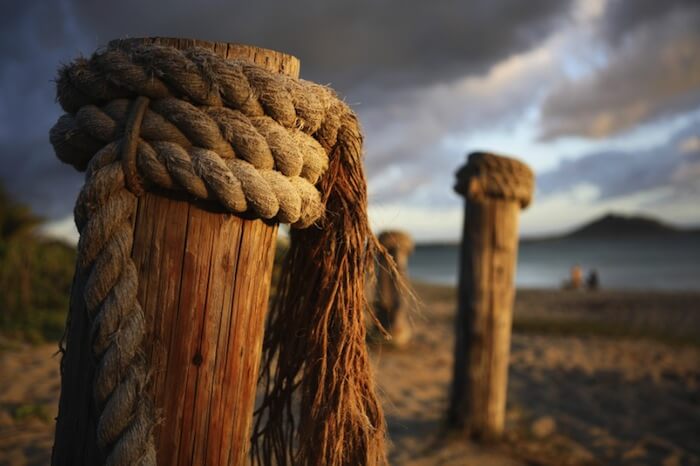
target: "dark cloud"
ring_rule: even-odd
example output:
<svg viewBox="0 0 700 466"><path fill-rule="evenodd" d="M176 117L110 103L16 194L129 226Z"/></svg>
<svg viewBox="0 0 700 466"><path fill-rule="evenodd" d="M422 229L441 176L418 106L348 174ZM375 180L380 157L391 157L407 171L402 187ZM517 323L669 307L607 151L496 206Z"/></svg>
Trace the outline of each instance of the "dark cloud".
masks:
<svg viewBox="0 0 700 466"><path fill-rule="evenodd" d="M54 157L46 139L42 137L34 140L24 141L0 142L0 153L3 158L2 173L3 182L9 192L17 194L23 202L29 202L39 214L47 218L54 219L63 217L72 211L76 196L83 182L83 175L77 172L71 167L62 163ZM10 166L4 165L11 162Z"/></svg>
<svg viewBox="0 0 700 466"><path fill-rule="evenodd" d="M381 80L385 85L416 84L448 79L466 72L482 72L502 58L526 49L539 41L558 25L560 19L569 9L570 0L497 1L481 0L474 1L444 0L439 2L371 0L339 1L300 0L293 2L263 0L252 2L202 1L197 3L177 1L168 3L133 0L115 2L75 0L75 11L79 24L102 42L115 37L153 35L185 35L209 40L250 43L294 54L302 59L302 73L312 79L331 83L348 93L360 82Z"/></svg>
<svg viewBox="0 0 700 466"><path fill-rule="evenodd" d="M3 16L0 22L0 164L0 179L12 193L25 202L29 202L41 215L52 218L66 215L72 208L82 176L56 159L48 141L48 131L61 113L54 101L55 95L53 81L58 65L75 57L87 39L76 29L70 5L65 1L29 0L3 5Z"/></svg>
<svg viewBox="0 0 700 466"><path fill-rule="evenodd" d="M697 0L621 0L611 0L607 3L601 28L607 40L613 44L619 44L625 37L630 35L635 31L641 28L652 26L661 19L677 12L683 12L698 7Z"/></svg>
<svg viewBox="0 0 700 466"><path fill-rule="evenodd" d="M542 107L541 132L543 140L566 136L581 136L591 138L603 138L634 127L639 124L700 107L700 3L676 1L667 2L614 2L610 18L604 20L603 27L612 43L607 51L607 65L581 80L564 82L551 92ZM640 9L631 8L630 4L639 5Z"/></svg>
<svg viewBox="0 0 700 466"><path fill-rule="evenodd" d="M630 151L600 151L571 160L564 160L553 170L540 174L537 178L538 196L542 198L569 191L581 184L594 186L598 191L597 201L603 201L624 196L632 195L655 189L664 188L668 190L668 196L687 196L691 194L697 198L700 192L700 145L697 141L700 134L700 116L693 121L663 144L646 150Z"/></svg>
<svg viewBox="0 0 700 466"><path fill-rule="evenodd" d="M0 178L14 194L33 204L41 214L54 218L69 213L82 177L56 161L48 142L48 130L61 113L54 101L53 79L58 66L81 54L87 54L114 38L158 35L192 37L210 40L249 43L295 54L302 59L302 76L332 85L352 103L359 103L360 116L383 121L391 117L391 107L413 88L418 95L422 86L446 83L468 74L485 73L496 63L536 45L560 24L569 11L571 0L498 1L373 1L367 0L332 2L301 0L294 2L232 2L216 1L182 2L55 0L25 0L3 5L0 33ZM406 162L435 152L431 147L445 130L444 121L463 119L464 98L451 107L443 103L451 98L443 95L437 109L423 108L421 100L414 102L433 122L424 128L425 136L419 151L407 147ZM384 124L365 124L369 140L382 145ZM397 155L396 148L377 150L378 159L388 163ZM417 126L411 117L393 129L399 135ZM404 113L407 107L398 105L399 112Z"/></svg>
<svg viewBox="0 0 700 466"><path fill-rule="evenodd" d="M295 2L258 1L237 5L224 1L172 2L59 0L55 1L29 0L5 6L0 24L0 178L12 192L34 205L41 214L55 219L69 214L83 177L55 159L48 141L48 130L61 113L54 101L53 77L59 64L92 51L112 38L161 35L249 43L295 54L302 59L302 76L334 86L360 114L367 140L367 166L373 203L404 203L419 207L456 206L461 200L451 192L454 170L464 162L465 148L447 139L479 142L478 132L516 125L536 99L561 79L560 68L549 49L536 53L549 36L569 26L571 1L541 0L410 2L364 0L337 2L302 0ZM546 98L541 114L543 135L551 138L566 135L603 137L661 117L700 107L700 7L695 0L611 0L598 25L601 43L604 47L609 63L584 80L563 83ZM538 177L541 196L564 192L579 181L597 186L604 200L666 186L672 195L700 197L700 155L679 150L680 142L700 133L700 122L662 147L636 153L603 151L562 163L559 168Z"/></svg>

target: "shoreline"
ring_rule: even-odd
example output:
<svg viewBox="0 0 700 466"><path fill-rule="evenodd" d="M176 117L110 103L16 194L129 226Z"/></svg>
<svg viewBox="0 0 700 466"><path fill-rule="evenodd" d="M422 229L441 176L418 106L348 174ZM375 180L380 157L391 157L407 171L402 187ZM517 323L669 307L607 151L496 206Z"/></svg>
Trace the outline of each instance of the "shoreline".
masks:
<svg viewBox="0 0 700 466"><path fill-rule="evenodd" d="M649 339L666 344L700 346L700 291L660 291L612 290L606 289L594 291L573 290L525 289L519 288L515 295L513 321L513 333L571 336L593 336L630 339ZM418 295L431 302L436 302L452 307L452 314L457 308L456 287L440 285L434 285L412 281ZM444 316L451 317L449 310Z"/></svg>
<svg viewBox="0 0 700 466"><path fill-rule="evenodd" d="M602 287L593 291L582 289L575 290L567 289L561 286L554 286L550 287L544 286L540 286L516 285L516 293L521 292L561 292L582 293L613 293L636 294L650 293L651 294L683 294L694 295L700 298L700 288L669 288L661 287L657 288L649 287ZM455 283L437 282L427 281L420 278L410 280L413 285L424 288L457 289L458 285Z"/></svg>

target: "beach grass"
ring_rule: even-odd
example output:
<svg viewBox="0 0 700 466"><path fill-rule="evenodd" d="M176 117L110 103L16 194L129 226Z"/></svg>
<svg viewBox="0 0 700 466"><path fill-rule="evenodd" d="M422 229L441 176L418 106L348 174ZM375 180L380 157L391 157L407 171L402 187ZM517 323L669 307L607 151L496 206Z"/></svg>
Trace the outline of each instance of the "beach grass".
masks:
<svg viewBox="0 0 700 466"><path fill-rule="evenodd" d="M23 403L12 407L10 411L12 419L17 422L21 422L31 418L37 419L43 422L49 422L52 418L49 407L44 404L38 403Z"/></svg>
<svg viewBox="0 0 700 466"><path fill-rule="evenodd" d="M651 340L674 346L691 346L700 347L700 338L694 335L680 335L662 330L646 327L638 327L626 325L621 323L579 319L563 319L538 317L516 316L513 323L513 332L520 334L532 334L549 336L578 337L601 337L615 339L640 339Z"/></svg>
<svg viewBox="0 0 700 466"><path fill-rule="evenodd" d="M684 291L673 292L665 291L643 291L607 290L592 292L558 290L522 289L517 291L514 305L513 332L518 334L575 337L602 337L612 339L645 339L676 346L700 346L700 292ZM435 309L437 304L444 310L433 317L452 321L457 305L457 291L455 287L414 282L413 286L422 302L430 304Z"/></svg>

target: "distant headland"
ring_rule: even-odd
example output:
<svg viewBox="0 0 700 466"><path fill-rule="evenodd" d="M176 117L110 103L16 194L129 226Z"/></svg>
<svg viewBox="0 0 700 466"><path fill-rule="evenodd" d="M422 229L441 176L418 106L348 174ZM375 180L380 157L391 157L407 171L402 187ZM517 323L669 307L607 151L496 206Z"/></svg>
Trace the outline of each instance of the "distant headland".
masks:
<svg viewBox="0 0 700 466"><path fill-rule="evenodd" d="M565 233L548 236L523 238L523 241L538 241L570 239L584 240L591 239L638 238L659 238L695 235L700 236L700 228L683 228L666 223L658 219L649 216L635 215L625 215L617 213L608 213Z"/></svg>
<svg viewBox="0 0 700 466"><path fill-rule="evenodd" d="M650 216L640 215L628 215L614 212L610 212L583 224L567 232L560 233L529 236L522 237L520 241L524 243L569 240L597 240L630 239L634 238L643 239L659 239L685 237L697 237L700 241L700 227L691 228L676 226ZM452 241L426 241L419 242L418 247L456 247L460 242Z"/></svg>

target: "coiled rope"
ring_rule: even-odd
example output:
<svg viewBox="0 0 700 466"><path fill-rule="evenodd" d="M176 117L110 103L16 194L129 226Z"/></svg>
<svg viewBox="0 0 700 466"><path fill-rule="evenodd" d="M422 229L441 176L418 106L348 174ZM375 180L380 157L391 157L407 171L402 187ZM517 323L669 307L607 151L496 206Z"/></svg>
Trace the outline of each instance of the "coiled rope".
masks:
<svg viewBox="0 0 700 466"><path fill-rule="evenodd" d="M523 209L530 204L534 189L534 176L531 169L525 164L513 158L482 152L476 152L469 155L467 164L462 167L456 174L457 180L454 190L470 199L481 199L485 197L517 201Z"/></svg>
<svg viewBox="0 0 700 466"><path fill-rule="evenodd" d="M355 114L326 87L269 72L245 60L227 60L202 47L180 50L170 46L124 43L110 46L87 59L79 58L59 71L57 99L66 112L51 130L50 139L58 158L87 174L75 207L75 221L80 233L78 267L88 276L83 293L91 324L92 348L97 366L92 390L98 413L96 441L107 465L154 465L157 459L152 436L156 418L147 388L150 365L142 350L146 329L144 313L137 299L138 273L130 255L137 197L149 189L183 191L197 199L215 201L227 210L292 224L292 249L269 320L262 374L266 391L254 432L254 460L264 464L355 465L384 463L384 419L373 389L364 338L364 276L377 252L385 252L371 233L366 214L366 185L361 162L362 137ZM292 413L292 400L297 393L304 408L296 420Z"/></svg>

